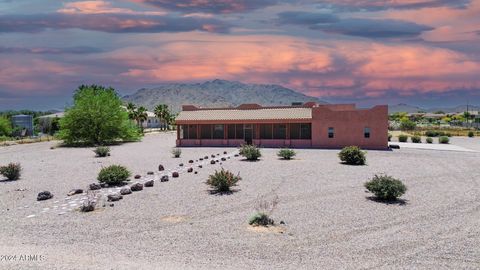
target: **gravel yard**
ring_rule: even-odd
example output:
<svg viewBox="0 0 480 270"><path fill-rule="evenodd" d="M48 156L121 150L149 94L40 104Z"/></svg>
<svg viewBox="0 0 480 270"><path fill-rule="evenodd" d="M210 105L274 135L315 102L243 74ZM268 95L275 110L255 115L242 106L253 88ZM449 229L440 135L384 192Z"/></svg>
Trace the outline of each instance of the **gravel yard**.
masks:
<svg viewBox="0 0 480 270"><path fill-rule="evenodd" d="M91 148L51 148L56 142L49 142L0 147L0 164L20 161L24 169L22 177L19 181L0 181L0 238L0 255L18 256L15 260L0 260L0 269L286 269L480 269L480 152L468 152L404 149L392 151L367 151L367 166L351 166L340 164L337 156L338 150L299 150L296 159L288 161L278 160L275 149L262 149L263 156L259 162L248 162L232 156L237 150L233 148L183 148L181 158L172 158L170 152L175 140L175 133L149 134L140 142L111 147L111 157L95 158ZM76 195L65 200L67 192L74 188L84 188L95 181L101 167L119 163L129 168L133 175L141 174L143 179L159 178L158 164L172 170L182 163L189 167L188 160L218 153L222 155L225 150L231 158L221 164L206 164L195 174L181 171L179 177L163 183L156 181L155 186L126 196L115 204L90 213L82 213L73 209L82 195ZM379 173L386 173L402 180L409 187L401 203L386 204L370 200L363 186L365 181ZM277 223L286 222L271 230L252 229L247 223L254 210L257 196L277 194L280 202L272 216ZM208 175L222 167L243 177L233 195L211 195L205 183ZM475 151L480 151L480 138L453 138L452 143ZM37 192L51 190L55 198L36 203ZM19 255L41 255L39 260L19 260ZM154 171L157 175L147 176L147 171Z"/></svg>

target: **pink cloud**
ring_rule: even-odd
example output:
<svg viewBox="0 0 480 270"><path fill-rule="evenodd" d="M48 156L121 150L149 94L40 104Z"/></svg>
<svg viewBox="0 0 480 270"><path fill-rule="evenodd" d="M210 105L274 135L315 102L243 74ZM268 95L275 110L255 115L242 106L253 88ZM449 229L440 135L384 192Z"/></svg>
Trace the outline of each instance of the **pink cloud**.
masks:
<svg viewBox="0 0 480 270"><path fill-rule="evenodd" d="M111 13L118 14L123 14L146 15L166 15L166 12L160 11L136 11L131 9L114 7L110 2L106 1L98 0L100 1L83 1L64 3L62 8L58 10L59 13L72 14L107 14Z"/></svg>

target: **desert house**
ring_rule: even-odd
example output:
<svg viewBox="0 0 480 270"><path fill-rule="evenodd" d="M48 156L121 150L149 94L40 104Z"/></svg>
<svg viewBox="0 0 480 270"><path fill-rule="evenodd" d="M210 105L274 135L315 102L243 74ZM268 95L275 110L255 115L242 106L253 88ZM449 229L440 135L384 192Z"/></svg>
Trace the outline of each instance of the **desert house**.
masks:
<svg viewBox="0 0 480 270"><path fill-rule="evenodd" d="M238 146L245 143L257 145L263 147L322 148L339 148L351 145L356 145L366 149L388 149L388 108L385 104L368 109L357 109L354 104L321 105L314 102L309 102L301 105L264 107L257 104L245 104L232 108L201 108L191 105L184 105L176 120L178 126L176 146Z"/></svg>

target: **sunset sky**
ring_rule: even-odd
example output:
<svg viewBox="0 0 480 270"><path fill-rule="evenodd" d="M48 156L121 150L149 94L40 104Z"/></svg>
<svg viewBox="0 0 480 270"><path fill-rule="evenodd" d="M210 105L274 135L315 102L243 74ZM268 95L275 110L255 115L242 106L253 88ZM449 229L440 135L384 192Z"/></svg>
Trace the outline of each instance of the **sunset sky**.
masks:
<svg viewBox="0 0 480 270"><path fill-rule="evenodd" d="M464 1L436 0L247 0L177 0L62 1L58 0L0 0L0 110L25 108L36 109L63 108L71 99L72 92L80 84L101 84L113 87L123 94L129 94L142 87L151 87L168 82L201 82L217 78L252 83L278 84L333 103L354 102L364 106L382 103L389 104L405 103L427 107L456 105L469 103L480 105L480 0Z"/></svg>

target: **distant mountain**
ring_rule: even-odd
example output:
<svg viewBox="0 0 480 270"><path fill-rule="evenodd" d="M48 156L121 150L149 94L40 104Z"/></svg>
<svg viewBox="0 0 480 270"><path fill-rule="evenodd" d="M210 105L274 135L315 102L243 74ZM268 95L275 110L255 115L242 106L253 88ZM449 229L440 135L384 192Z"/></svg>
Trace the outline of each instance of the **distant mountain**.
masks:
<svg viewBox="0 0 480 270"><path fill-rule="evenodd" d="M204 107L213 107L236 106L245 103L257 103L263 105L291 105L292 102L303 102L314 101L322 104L327 103L314 97L308 96L290 89L277 85L251 84L246 84L234 81L219 80L208 81L203 83L195 83L189 84L181 83L165 84L154 88L148 89L143 88L130 95L123 97L124 101L144 106L151 111L157 105L162 103L170 105L173 111L177 112L181 110L181 106L189 104Z"/></svg>
<svg viewBox="0 0 480 270"><path fill-rule="evenodd" d="M445 107L427 108L423 108L416 106L405 104L398 104L396 105L389 105L389 113L402 112L413 113L422 112L426 112L433 113L441 111L445 113L456 113L463 112L467 111L467 105L461 105L454 107ZM470 105L468 107L469 112L470 111L480 111L480 106Z"/></svg>
<svg viewBox="0 0 480 270"><path fill-rule="evenodd" d="M388 108L388 110L390 114L393 113L400 112L415 113L420 111L424 111L426 110L419 107L406 104L402 104L404 103L400 104L394 105L389 105Z"/></svg>

